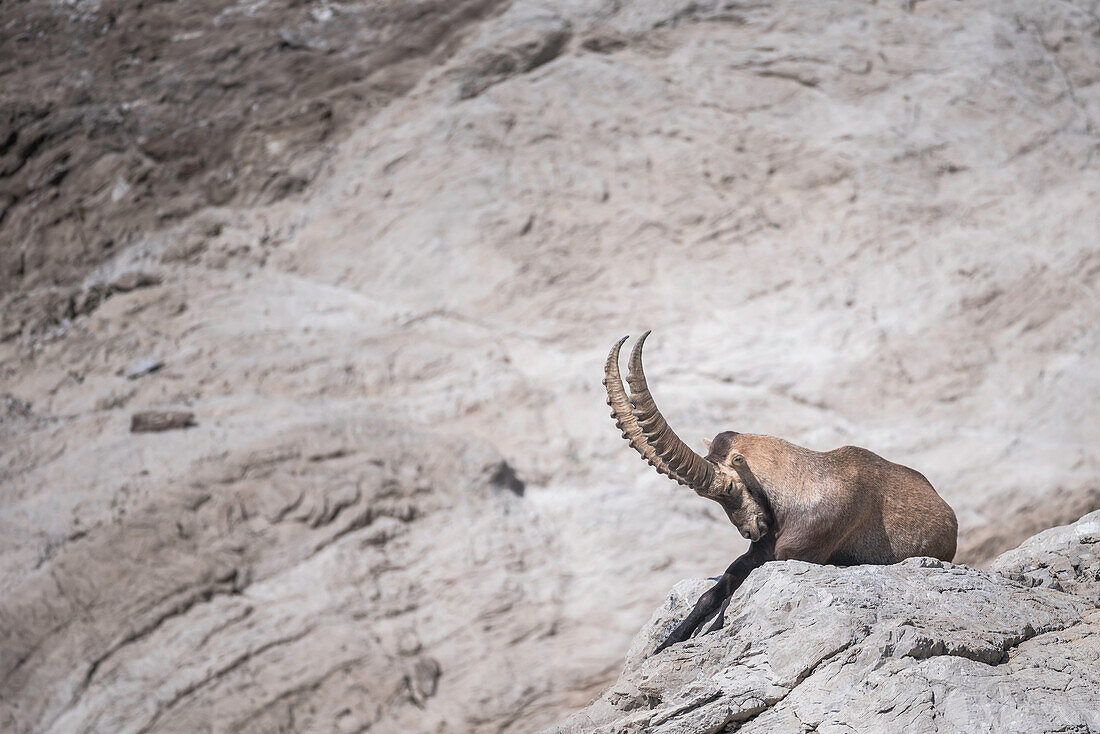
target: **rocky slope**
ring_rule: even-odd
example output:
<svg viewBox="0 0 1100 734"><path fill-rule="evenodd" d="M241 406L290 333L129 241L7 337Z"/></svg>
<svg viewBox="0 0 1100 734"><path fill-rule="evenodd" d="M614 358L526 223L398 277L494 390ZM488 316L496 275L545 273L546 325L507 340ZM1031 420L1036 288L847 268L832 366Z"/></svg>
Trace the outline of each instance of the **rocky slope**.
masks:
<svg viewBox="0 0 1100 734"><path fill-rule="evenodd" d="M621 677L600 699L555 729L559 732L618 732L933 731L1030 732L1097 731L1100 727L1100 710L1095 707L1100 681L1100 512L1093 512L1072 525L1044 532L995 560L990 572L918 557L893 566L826 567L792 561L768 564L752 573L732 599L722 631L695 638L653 657L651 652L709 584L705 579L681 582L634 641Z"/></svg>
<svg viewBox="0 0 1100 734"><path fill-rule="evenodd" d="M307 187L348 129L411 88L425 71L446 57L455 37L472 23L492 15L500 5L491 0L346 3L306 3L284 0L246 4L212 0L167 5L129 0L76 0L66 3L26 0L0 6L0 125L0 221L6 234L0 241L0 295L15 287L41 289L24 327L31 330L67 314L44 309L47 293L59 302L85 271L161 227L185 224L189 215L206 207L276 201Z"/></svg>
<svg viewBox="0 0 1100 734"><path fill-rule="evenodd" d="M13 732L258 730L532 731L581 707L615 679L631 637L674 580L720 571L744 546L717 509L652 473L617 436L603 402L599 368L614 339L652 327L649 376L666 417L690 441L727 429L776 434L821 450L852 442L923 471L960 514L960 561L980 565L1037 531L1100 507L1100 304L1097 3L1091 2L748 3L663 0L482 3L30 2L2 5L4 108L0 161L0 255L0 729ZM154 410L191 414L185 429L131 433L135 417Z"/></svg>

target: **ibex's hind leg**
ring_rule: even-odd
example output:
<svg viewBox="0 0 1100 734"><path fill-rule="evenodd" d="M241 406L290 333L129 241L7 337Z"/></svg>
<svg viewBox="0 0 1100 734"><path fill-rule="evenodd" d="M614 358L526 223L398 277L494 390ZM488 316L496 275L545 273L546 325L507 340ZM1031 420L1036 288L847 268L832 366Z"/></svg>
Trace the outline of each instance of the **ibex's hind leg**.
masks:
<svg viewBox="0 0 1100 734"><path fill-rule="evenodd" d="M768 560L774 559L774 544L762 542L752 544L749 550L730 565L717 583L700 597L692 611L655 650L654 655L670 646L686 640L708 619L721 607L721 614L716 622L717 626L721 628L721 620L730 597L752 570Z"/></svg>

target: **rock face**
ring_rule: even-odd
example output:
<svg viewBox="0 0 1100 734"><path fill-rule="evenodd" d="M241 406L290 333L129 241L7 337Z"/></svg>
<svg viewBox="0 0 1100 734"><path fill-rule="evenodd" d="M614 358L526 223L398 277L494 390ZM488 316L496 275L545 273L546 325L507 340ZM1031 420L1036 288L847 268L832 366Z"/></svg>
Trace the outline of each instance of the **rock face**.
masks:
<svg viewBox="0 0 1100 734"><path fill-rule="evenodd" d="M463 663L484 656L501 660L525 644L513 638L518 631L537 647L556 590L524 567L509 540L532 532L531 542L551 545L527 521L516 494L495 487L502 460L490 448L425 434L409 434L377 421L350 424L338 431L329 426L284 432L279 441L228 453L196 475L160 486L156 499L97 532L76 533L51 547L36 563L50 573L29 573L0 597L0 676L5 694L0 706L0 730L68 732L318 731L417 730L441 721L426 708L444 699L449 716L506 716L493 701L479 700L481 681L463 672ZM481 634L463 633L471 618L479 620ZM511 612L525 617L520 626L506 619ZM156 443L163 434L150 434L138 440ZM509 634L494 635L505 624Z"/></svg>
<svg viewBox="0 0 1100 734"><path fill-rule="evenodd" d="M1100 730L1100 512L1091 513L1072 525L1044 532L995 560L992 572L916 557L894 566L829 567L797 562L770 563L752 573L732 599L722 631L695 638L651 658L652 651L710 583L704 579L681 582L633 642L621 679L598 700L566 721L556 732L988 731L1062 732Z"/></svg>
<svg viewBox="0 0 1100 734"><path fill-rule="evenodd" d="M725 569L744 544L718 508L650 471L617 435L605 407L600 368L614 340L652 328L649 380L670 423L691 445L724 429L777 435L818 450L854 443L923 472L959 514L961 562L980 566L1037 532L1100 507L1100 253L1096 246L1100 192L1100 49L1095 0L777 0L760 4L722 0L249 0L0 0L0 733L340 730L529 733L583 707L616 678L632 636L674 581ZM130 433L131 415L160 407L195 413L188 429ZM126 371L148 356L165 365L131 380ZM993 656L999 641L973 647Z"/></svg>
<svg viewBox="0 0 1100 734"><path fill-rule="evenodd" d="M40 2L0 5L0 41L8 52L0 62L0 224L0 297L16 286L66 285L158 226L175 224L205 206L276 200L300 192L311 181L352 117L358 119L409 89L466 26L492 13L499 3L488 0L347 3L338 8L278 0L243 11L227 0L199 0L184 7L166 9L124 0L78 0L63 7ZM38 313L27 326L33 328L50 314Z"/></svg>

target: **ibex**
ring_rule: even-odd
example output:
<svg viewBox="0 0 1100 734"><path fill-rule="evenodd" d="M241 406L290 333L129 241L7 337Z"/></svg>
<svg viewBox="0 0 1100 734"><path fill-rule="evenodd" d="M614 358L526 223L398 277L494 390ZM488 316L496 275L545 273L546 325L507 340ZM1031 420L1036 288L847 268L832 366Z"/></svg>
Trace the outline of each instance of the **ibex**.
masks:
<svg viewBox="0 0 1100 734"><path fill-rule="evenodd" d="M863 448L848 446L820 453L771 436L721 432L709 444L706 459L695 453L673 432L657 408L647 384L642 365L642 349L648 330L636 343L629 362L629 398L619 372L619 353L626 336L613 347L606 362L604 384L617 426L631 446L660 473L720 504L730 521L751 543L749 550L729 566L716 584L701 596L691 612L653 653L687 639L717 612L708 633L721 628L730 597L752 570L768 561L789 559L837 565L891 564L913 556L930 556L950 562L956 551L957 521L954 512L920 472L891 462Z"/></svg>

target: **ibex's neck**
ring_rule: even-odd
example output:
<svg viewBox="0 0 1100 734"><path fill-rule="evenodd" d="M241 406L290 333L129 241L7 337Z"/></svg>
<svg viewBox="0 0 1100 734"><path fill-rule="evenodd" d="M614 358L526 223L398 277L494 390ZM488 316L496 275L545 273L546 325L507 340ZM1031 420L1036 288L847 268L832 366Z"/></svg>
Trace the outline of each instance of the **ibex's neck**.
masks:
<svg viewBox="0 0 1100 734"><path fill-rule="evenodd" d="M806 501L799 494L809 475L825 469L817 465L817 457L815 453L781 439L769 436L745 436L745 454L755 479L768 502L774 528L777 533L782 531L789 519L804 517ZM791 461L791 453L802 454L799 461Z"/></svg>
<svg viewBox="0 0 1100 734"><path fill-rule="evenodd" d="M791 505L779 490L778 492L772 483L765 480L761 480L760 485L764 495L767 499L771 516L770 520L773 532L777 534L781 531L785 524L788 514Z"/></svg>

